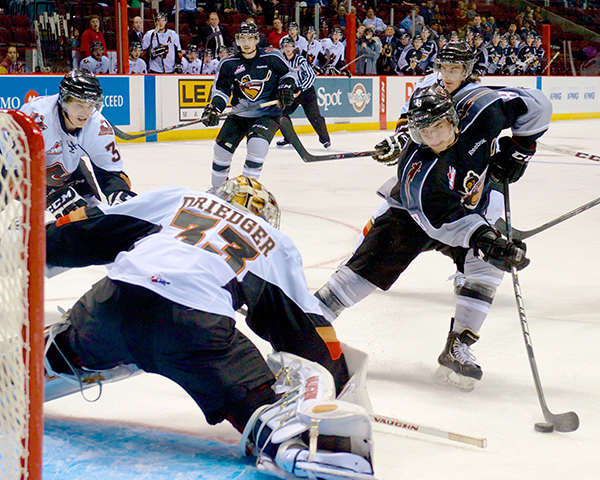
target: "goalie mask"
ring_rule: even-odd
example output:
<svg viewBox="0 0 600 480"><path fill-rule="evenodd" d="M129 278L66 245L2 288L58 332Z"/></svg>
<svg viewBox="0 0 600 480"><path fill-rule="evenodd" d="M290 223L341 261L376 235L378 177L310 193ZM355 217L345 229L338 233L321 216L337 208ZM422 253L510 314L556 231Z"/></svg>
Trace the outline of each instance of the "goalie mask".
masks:
<svg viewBox="0 0 600 480"><path fill-rule="evenodd" d="M464 42L451 41L443 46L436 59L434 65L434 71L439 72L442 64L459 65L463 66L465 70L464 76L465 80L472 72L475 61L475 57L472 49L468 44Z"/></svg>
<svg viewBox="0 0 600 480"><path fill-rule="evenodd" d="M98 78L92 74L84 73L76 68L65 75L59 86L59 103L64 106L71 98L93 104L98 111L101 111L103 106L103 93Z"/></svg>
<svg viewBox="0 0 600 480"><path fill-rule="evenodd" d="M232 179L225 181L213 194L244 210L259 216L264 219L275 228L279 228L280 216L280 210L274 196L268 191L254 178L241 175Z"/></svg>
<svg viewBox="0 0 600 480"><path fill-rule="evenodd" d="M411 97L407 113L409 132L413 141L419 144L425 143L419 131L420 130L431 126L439 122L444 119L448 120L457 131L459 123L458 116L450 95L444 88L439 85L432 85L432 86L420 88L416 90Z"/></svg>

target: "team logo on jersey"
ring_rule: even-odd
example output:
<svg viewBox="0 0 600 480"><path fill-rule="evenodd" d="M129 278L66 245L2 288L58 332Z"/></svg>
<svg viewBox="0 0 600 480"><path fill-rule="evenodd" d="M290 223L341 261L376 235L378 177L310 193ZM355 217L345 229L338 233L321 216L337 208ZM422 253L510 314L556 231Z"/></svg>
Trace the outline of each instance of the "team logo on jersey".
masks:
<svg viewBox="0 0 600 480"><path fill-rule="evenodd" d="M163 286L170 285L170 282L165 279L159 272L158 274L152 275L150 278L150 279L152 283L157 283L163 285Z"/></svg>
<svg viewBox="0 0 600 480"><path fill-rule="evenodd" d="M449 171L447 175L449 182L449 186L450 190L454 190L455 181L456 175L456 170L454 167L450 166L449 169Z"/></svg>
<svg viewBox="0 0 600 480"><path fill-rule="evenodd" d="M464 191L460 192L464 206L469 209L474 209L478 204L481 198L485 181L485 172L481 175L476 174L474 171L469 171L465 177L463 183Z"/></svg>
<svg viewBox="0 0 600 480"><path fill-rule="evenodd" d="M36 112L33 112L29 115L42 131L47 130L47 126L44 122L44 116Z"/></svg>
<svg viewBox="0 0 600 480"><path fill-rule="evenodd" d="M243 65L239 65L236 70L235 69L234 75L240 73L244 72L246 69L247 68Z"/></svg>
<svg viewBox="0 0 600 480"><path fill-rule="evenodd" d="M246 75L239 81L239 85L240 89L244 95L250 100L254 100L259 97L263 92L265 83L270 79L271 75L271 71L269 70L265 79L263 80L253 80L250 75Z"/></svg>
<svg viewBox="0 0 600 480"><path fill-rule="evenodd" d="M50 149L46 151L46 155L55 155L62 154L62 141L57 141Z"/></svg>
<svg viewBox="0 0 600 480"><path fill-rule="evenodd" d="M113 130L111 126L107 120L102 120L100 125L99 136L108 135L112 135L114 134Z"/></svg>

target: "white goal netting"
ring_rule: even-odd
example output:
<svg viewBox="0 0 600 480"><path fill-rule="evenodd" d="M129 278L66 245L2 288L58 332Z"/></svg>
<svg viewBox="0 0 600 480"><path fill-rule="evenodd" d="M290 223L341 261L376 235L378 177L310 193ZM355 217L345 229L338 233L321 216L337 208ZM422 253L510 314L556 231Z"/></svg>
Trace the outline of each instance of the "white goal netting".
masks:
<svg viewBox="0 0 600 480"><path fill-rule="evenodd" d="M30 402L30 352L29 299L28 241L31 228L30 216L31 208L31 154L26 133L9 113L0 111L0 479L15 480L28 477Z"/></svg>

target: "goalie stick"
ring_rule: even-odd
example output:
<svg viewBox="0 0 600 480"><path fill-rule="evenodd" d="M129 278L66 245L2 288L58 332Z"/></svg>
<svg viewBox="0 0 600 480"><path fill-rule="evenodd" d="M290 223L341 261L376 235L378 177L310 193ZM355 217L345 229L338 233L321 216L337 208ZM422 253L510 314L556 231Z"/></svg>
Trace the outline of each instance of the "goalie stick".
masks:
<svg viewBox="0 0 600 480"><path fill-rule="evenodd" d="M600 197L599 197L591 201L560 216L534 229L524 231L511 227L512 233L514 239L523 240L528 238L550 228L571 218L599 204L600 204ZM506 235L507 231L507 226L504 219L500 218L496 222L494 226L500 233Z"/></svg>
<svg viewBox="0 0 600 480"><path fill-rule="evenodd" d="M381 424L408 430L409 431L426 434L450 440L475 446L481 448L485 448L487 445L487 439L482 437L475 437L442 430L440 429L418 425L413 423L409 423L392 417L372 413L368 415L375 424L381 425Z"/></svg>
<svg viewBox="0 0 600 480"><path fill-rule="evenodd" d="M289 141L300 156L304 162L315 162L358 157L372 156L379 152L376 151L352 152L336 153L321 155L313 155L308 152L301 142L294 129L289 118L283 116L280 120L280 129L285 138Z"/></svg>
<svg viewBox="0 0 600 480"><path fill-rule="evenodd" d="M513 265L511 272L518 313L531 369L537 394L546 423L535 423L535 430L542 432L550 432L554 430L561 432L571 432L576 430L579 426L579 418L575 412L569 412L558 414L554 414L549 411L542 388L542 387L533 350L531 338L525 313L524 304L517 272L517 268ZM504 185L505 219L508 240L511 241L513 237L511 226L511 215L509 195L509 183L505 180Z"/></svg>
<svg viewBox="0 0 600 480"><path fill-rule="evenodd" d="M138 134L129 134L121 130L111 123L111 125L117 137L124 140L133 140L173 130L202 122L201 118L189 121L160 129L150 130L145 131ZM243 109L236 111L235 114L245 112L276 105L280 105L278 100L272 100L267 102L266 102ZM217 118L222 119L234 112L229 111L218 115Z"/></svg>

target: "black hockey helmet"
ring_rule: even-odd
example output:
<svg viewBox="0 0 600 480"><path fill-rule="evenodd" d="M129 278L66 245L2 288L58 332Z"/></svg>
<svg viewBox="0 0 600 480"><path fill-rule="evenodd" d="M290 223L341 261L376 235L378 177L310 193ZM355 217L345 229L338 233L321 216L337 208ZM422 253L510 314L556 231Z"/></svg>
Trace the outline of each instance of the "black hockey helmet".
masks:
<svg viewBox="0 0 600 480"><path fill-rule="evenodd" d="M288 29L289 32L289 29L295 28L297 30L299 29L298 24L295 22L291 22L290 24L289 22Z"/></svg>
<svg viewBox="0 0 600 480"><path fill-rule="evenodd" d="M196 53L198 52L198 48L197 45L193 44L191 44L186 47L186 53L188 53L192 52Z"/></svg>
<svg viewBox="0 0 600 480"><path fill-rule="evenodd" d="M100 42L99 41L95 41L93 42L92 42L90 47L90 51L93 52L97 49L104 51L105 49L104 45Z"/></svg>
<svg viewBox="0 0 600 480"><path fill-rule="evenodd" d="M62 106L72 98L85 102L93 104L99 112L103 106L103 93L98 79L95 75L82 72L78 69L74 69L65 75L59 86L59 102Z"/></svg>
<svg viewBox="0 0 600 480"><path fill-rule="evenodd" d="M435 71L439 71L442 64L462 65L465 69L465 79L471 74L475 61L474 53L470 45L465 42L461 42L451 41L442 47L435 61L434 68Z"/></svg>
<svg viewBox="0 0 600 480"><path fill-rule="evenodd" d="M237 41L241 36L247 36L254 37L258 42L259 38L259 33L258 28L256 24L252 22L242 22L238 28L235 36Z"/></svg>
<svg viewBox="0 0 600 480"><path fill-rule="evenodd" d="M414 142L421 144L424 142L419 132L420 129L426 128L446 118L454 127L458 128L459 122L458 115L454 105L450 94L440 84L435 84L430 86L416 89L410 98L407 116L407 121L410 135Z"/></svg>
<svg viewBox="0 0 600 480"><path fill-rule="evenodd" d="M129 47L130 51L139 50L141 51L142 50L142 46L141 42L132 42Z"/></svg>
<svg viewBox="0 0 600 480"><path fill-rule="evenodd" d="M155 19L155 23L160 19L168 20L167 19L167 14L163 12L160 12L156 14Z"/></svg>
<svg viewBox="0 0 600 480"><path fill-rule="evenodd" d="M283 37L281 41L281 45L282 49L285 45L290 45L294 47L295 47L295 42L292 37L288 35L288 36Z"/></svg>

